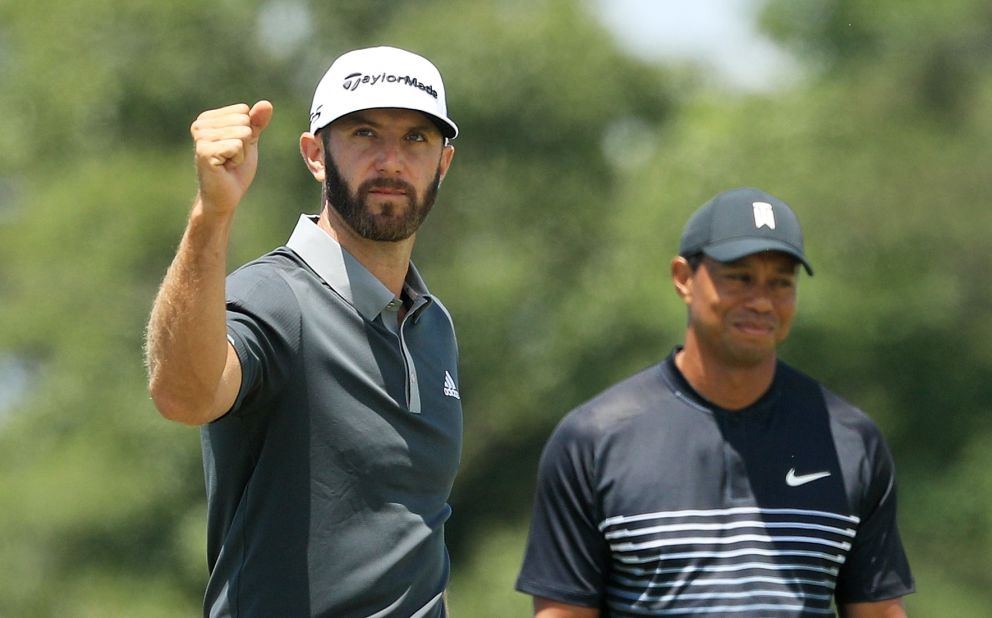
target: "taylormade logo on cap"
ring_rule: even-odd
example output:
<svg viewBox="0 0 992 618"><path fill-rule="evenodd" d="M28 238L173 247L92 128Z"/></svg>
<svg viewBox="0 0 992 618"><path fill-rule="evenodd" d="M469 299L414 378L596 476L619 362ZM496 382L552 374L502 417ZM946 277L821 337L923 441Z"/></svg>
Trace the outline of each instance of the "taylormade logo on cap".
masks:
<svg viewBox="0 0 992 618"><path fill-rule="evenodd" d="M376 47L351 51L337 58L320 81L315 92L310 115L310 131L314 133L342 116L361 110L380 108L393 108L408 109L424 113L434 122L445 137L454 138L458 133L457 125L447 116L444 86L439 71L428 59L413 53L392 47Z"/></svg>
<svg viewBox="0 0 992 618"><path fill-rule="evenodd" d="M438 95L436 90L432 86L424 84L415 77L394 75L388 75L385 73L373 76L360 73L354 73L344 78L343 88L350 91L354 91L362 84L369 84L373 86L379 83L401 83L408 86L419 88L437 99Z"/></svg>

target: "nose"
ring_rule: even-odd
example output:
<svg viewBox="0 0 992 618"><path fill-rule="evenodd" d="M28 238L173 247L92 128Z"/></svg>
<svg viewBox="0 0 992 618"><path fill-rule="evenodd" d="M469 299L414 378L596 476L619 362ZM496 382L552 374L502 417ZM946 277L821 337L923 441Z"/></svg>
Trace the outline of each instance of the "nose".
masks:
<svg viewBox="0 0 992 618"><path fill-rule="evenodd" d="M766 283L760 283L749 286L747 293L746 306L753 311L761 313L768 313L772 311L774 306L773 299L773 291L771 285Z"/></svg>
<svg viewBox="0 0 992 618"><path fill-rule="evenodd" d="M380 173L386 175L392 175L399 174L402 169L402 153L399 145L390 142L381 144L376 154L375 160L376 170Z"/></svg>

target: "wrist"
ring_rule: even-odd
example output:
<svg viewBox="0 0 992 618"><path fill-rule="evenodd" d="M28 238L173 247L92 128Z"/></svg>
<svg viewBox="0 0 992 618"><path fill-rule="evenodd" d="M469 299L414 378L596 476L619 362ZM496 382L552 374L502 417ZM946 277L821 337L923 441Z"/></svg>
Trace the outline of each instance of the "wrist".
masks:
<svg viewBox="0 0 992 618"><path fill-rule="evenodd" d="M203 255L215 255L223 260L226 252L234 216L234 210L221 210L213 207L198 193L192 206L184 237L196 253Z"/></svg>
<svg viewBox="0 0 992 618"><path fill-rule="evenodd" d="M196 195L191 209L190 218L200 221L207 224L228 225L233 221L234 213L236 209L236 204L222 204L205 196L202 191L198 191Z"/></svg>

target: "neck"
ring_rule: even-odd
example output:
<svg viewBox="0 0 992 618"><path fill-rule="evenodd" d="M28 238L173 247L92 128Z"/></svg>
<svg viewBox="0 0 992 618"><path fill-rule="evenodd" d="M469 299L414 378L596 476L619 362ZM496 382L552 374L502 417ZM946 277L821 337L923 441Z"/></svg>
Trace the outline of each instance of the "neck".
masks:
<svg viewBox="0 0 992 618"><path fill-rule="evenodd" d="M739 410L754 404L771 386L775 374L776 358L773 352L769 357L754 364L730 364L711 354L705 353L691 337L687 337L685 347L676 354L675 361L677 367L695 391L707 400L722 408L730 410Z"/></svg>
<svg viewBox="0 0 992 618"><path fill-rule="evenodd" d="M317 225L333 238L368 270L389 290L398 298L400 297L408 270L415 238L415 234L401 241L393 242L372 241L357 235L337 214L333 208L326 206L322 209Z"/></svg>

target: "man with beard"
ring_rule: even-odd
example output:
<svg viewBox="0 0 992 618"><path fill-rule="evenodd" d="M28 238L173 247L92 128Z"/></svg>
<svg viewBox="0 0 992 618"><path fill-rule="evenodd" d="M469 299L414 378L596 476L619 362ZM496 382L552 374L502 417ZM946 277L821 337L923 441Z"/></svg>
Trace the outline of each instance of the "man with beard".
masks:
<svg viewBox="0 0 992 618"><path fill-rule="evenodd" d="M166 418L200 427L208 503L208 580L203 615L213 617L445 616L444 594L450 571L442 528L451 511L447 501L460 456L462 423L454 327L445 308L428 290L410 259L416 234L451 163L457 127L447 116L443 83L436 67L423 57L390 47L351 51L335 60L316 88L308 130L300 138L300 150L311 174L323 187L320 214L301 217L286 245L246 264L225 278L227 244L235 210L253 180L258 160L258 140L274 113L269 101L204 111L191 126L199 186L185 233L155 301L148 327L146 352L152 400Z"/></svg>
<svg viewBox="0 0 992 618"><path fill-rule="evenodd" d="M538 618L681 616L791 617L833 615L836 608L846 618L904 618L900 597L913 591L912 577L897 529L893 463L881 434L869 418L817 382L778 360L776 349L788 335L796 307L799 265L812 275L797 217L783 201L756 189L740 188L718 194L690 218L670 267L671 281L689 313L685 339L665 360L616 385L570 413L557 427L542 454L531 532L517 590L533 595Z"/></svg>

